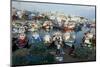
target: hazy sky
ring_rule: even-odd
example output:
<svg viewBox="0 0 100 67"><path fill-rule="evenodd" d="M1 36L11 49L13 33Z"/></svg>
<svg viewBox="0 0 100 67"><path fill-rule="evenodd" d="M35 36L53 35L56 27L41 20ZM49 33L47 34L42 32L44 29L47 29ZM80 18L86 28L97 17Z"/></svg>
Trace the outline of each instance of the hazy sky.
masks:
<svg viewBox="0 0 100 67"><path fill-rule="evenodd" d="M41 3L37 3L31 2L33 3L29 2L14 2L16 1L12 2L12 6L18 9L25 9L31 11L35 10L42 11L49 11L53 12L57 11L60 12L64 12L66 14L74 15L78 16L82 16L87 18L90 19L95 19L95 7L93 6L84 6L74 5L70 5L56 4L51 4Z"/></svg>

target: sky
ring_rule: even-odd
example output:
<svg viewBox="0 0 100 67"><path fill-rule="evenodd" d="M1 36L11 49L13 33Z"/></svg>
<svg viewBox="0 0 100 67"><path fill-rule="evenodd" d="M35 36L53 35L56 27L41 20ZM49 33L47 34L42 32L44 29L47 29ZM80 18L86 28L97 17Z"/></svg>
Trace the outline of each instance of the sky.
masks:
<svg viewBox="0 0 100 67"><path fill-rule="evenodd" d="M28 2L23 2L13 1L12 3L12 7L14 7L18 9L23 9L31 11L37 10L35 11L46 11L50 12L48 11L54 12L58 11L56 12L62 12L67 15L73 15L78 16L82 16L91 20L94 19L95 19L95 6L84 6L80 5L82 6L78 5L73 5L69 4L71 5L67 4L66 5L62 4L57 4L51 3L53 4L49 3L50 4L46 3L42 3Z"/></svg>

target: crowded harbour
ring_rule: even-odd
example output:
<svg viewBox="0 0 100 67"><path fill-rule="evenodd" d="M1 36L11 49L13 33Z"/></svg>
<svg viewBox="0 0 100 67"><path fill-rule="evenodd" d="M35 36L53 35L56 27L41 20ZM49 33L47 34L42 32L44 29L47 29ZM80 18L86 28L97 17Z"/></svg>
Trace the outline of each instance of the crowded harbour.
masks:
<svg viewBox="0 0 100 67"><path fill-rule="evenodd" d="M30 64L41 64L48 63L46 64L55 63L71 62L84 61L94 61L96 56L95 52L96 50L96 23L95 19L91 19L91 20L85 17L81 16L66 15L66 14L59 12L61 11L57 12L39 11L31 11L27 10L19 9L15 7L12 7L12 12L11 16L12 20L11 23L12 29L11 27L12 40L12 50L14 65L21 65L20 63L22 63L22 65ZM21 58L25 58L22 60L20 60L19 57Z"/></svg>

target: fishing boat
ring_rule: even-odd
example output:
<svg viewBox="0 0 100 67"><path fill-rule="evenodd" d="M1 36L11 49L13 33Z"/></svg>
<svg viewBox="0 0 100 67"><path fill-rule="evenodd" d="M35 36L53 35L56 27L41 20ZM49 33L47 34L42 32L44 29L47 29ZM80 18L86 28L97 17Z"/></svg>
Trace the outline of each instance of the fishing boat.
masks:
<svg viewBox="0 0 100 67"><path fill-rule="evenodd" d="M68 46L72 47L73 44L75 39L75 35L70 33L71 32L67 32L63 34L63 39L65 44Z"/></svg>
<svg viewBox="0 0 100 67"><path fill-rule="evenodd" d="M42 26L44 30L48 31L53 28L53 24L52 21L44 21L43 25Z"/></svg>
<svg viewBox="0 0 100 67"><path fill-rule="evenodd" d="M30 31L33 32L38 30L39 29L38 24L37 24L34 22L33 21L30 25L31 27Z"/></svg>
<svg viewBox="0 0 100 67"><path fill-rule="evenodd" d="M89 32L87 32L84 37L85 37L84 42L85 46L91 47L92 46L92 42L91 41L93 38L93 34Z"/></svg>

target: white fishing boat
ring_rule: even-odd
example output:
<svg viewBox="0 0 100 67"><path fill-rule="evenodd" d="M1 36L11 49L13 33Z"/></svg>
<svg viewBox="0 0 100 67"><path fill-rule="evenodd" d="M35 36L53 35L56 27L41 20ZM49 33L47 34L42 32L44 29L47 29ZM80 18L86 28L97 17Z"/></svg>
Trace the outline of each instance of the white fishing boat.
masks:
<svg viewBox="0 0 100 67"><path fill-rule="evenodd" d="M90 41L93 37L93 34L91 33L86 33L85 37L85 41L84 42L85 46L91 47L92 42Z"/></svg>
<svg viewBox="0 0 100 67"><path fill-rule="evenodd" d="M21 26L18 31L20 33L25 33L26 30L25 29L23 26Z"/></svg>
<svg viewBox="0 0 100 67"><path fill-rule="evenodd" d="M52 39L50 35L48 34L46 35L45 35L43 39L44 41L44 43L51 43L51 39Z"/></svg>

